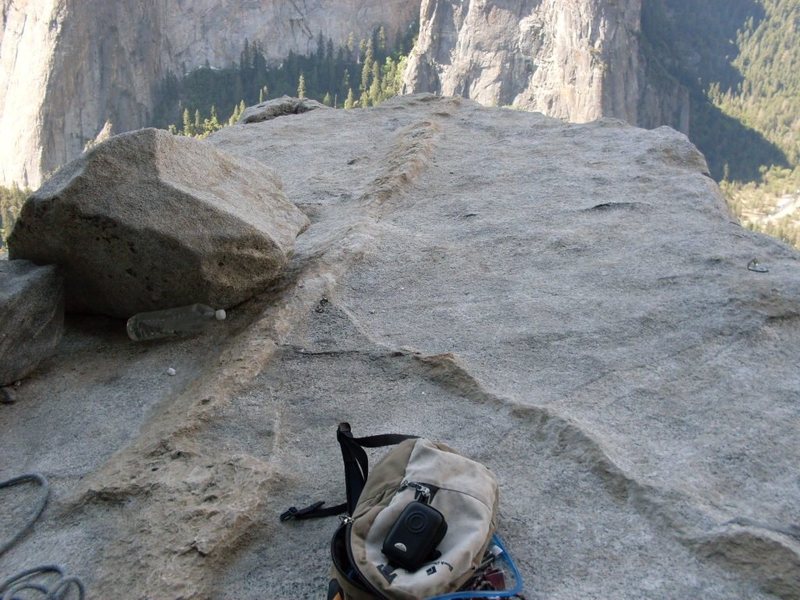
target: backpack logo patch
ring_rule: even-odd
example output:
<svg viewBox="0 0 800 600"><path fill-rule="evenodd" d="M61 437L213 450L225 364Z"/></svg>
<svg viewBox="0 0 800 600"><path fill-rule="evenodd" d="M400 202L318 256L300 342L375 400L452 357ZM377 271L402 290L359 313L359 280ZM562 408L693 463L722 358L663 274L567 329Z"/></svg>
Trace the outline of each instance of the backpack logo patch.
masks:
<svg viewBox="0 0 800 600"><path fill-rule="evenodd" d="M397 576L393 568L387 565L378 565L378 569L382 576L386 579L389 584L391 584Z"/></svg>

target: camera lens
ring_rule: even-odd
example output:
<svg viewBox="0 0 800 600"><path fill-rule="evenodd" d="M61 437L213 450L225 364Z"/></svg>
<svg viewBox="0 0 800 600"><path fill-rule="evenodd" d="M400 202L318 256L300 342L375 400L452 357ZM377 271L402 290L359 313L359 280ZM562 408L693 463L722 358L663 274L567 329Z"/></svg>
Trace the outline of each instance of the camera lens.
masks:
<svg viewBox="0 0 800 600"><path fill-rule="evenodd" d="M406 523L407 528L411 533L418 534L424 531L426 527L427 521L426 515L419 511L414 511L408 515Z"/></svg>

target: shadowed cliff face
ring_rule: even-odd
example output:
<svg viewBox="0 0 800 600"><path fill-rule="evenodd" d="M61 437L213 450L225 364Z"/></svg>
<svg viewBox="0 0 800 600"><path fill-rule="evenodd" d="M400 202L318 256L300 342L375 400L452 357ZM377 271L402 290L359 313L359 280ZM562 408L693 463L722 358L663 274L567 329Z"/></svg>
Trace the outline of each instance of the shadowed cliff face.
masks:
<svg viewBox="0 0 800 600"><path fill-rule="evenodd" d="M722 110L709 99L708 90L715 82L724 93L747 83L737 64L742 40L741 31L748 29L748 23L757 25L767 17L763 3L755 0L707 0L699 3L691 0L649 0L643 4L642 28L646 54L655 68L679 80L690 92L690 128L692 140L705 155L714 178L720 181L728 168L730 177L736 180L760 180L760 165L789 165L784 151L764 136L764 130L753 129L755 123L735 118Z"/></svg>
<svg viewBox="0 0 800 600"><path fill-rule="evenodd" d="M350 33L363 37L375 27L383 24L391 38L404 30L418 15L419 1L397 2L371 2L367 0L338 0L334 3L321 0L257 0L231 3L218 0L0 0L0 129L5 139L0 149L0 184L40 185L43 176L78 155L109 121L116 133L149 125L157 86L167 72L183 73L206 63L225 67L238 60L245 39L262 41L267 59L280 60L291 51L305 53L314 47L319 32L342 44Z"/></svg>
<svg viewBox="0 0 800 600"><path fill-rule="evenodd" d="M640 47L641 0L606 1L602 0L423 0L419 43L411 56L405 78L406 92L431 91L468 97L487 105L510 105L578 122L590 121L602 116L610 116L646 126L670 125L682 131L688 131L688 94L678 82L645 57Z"/></svg>

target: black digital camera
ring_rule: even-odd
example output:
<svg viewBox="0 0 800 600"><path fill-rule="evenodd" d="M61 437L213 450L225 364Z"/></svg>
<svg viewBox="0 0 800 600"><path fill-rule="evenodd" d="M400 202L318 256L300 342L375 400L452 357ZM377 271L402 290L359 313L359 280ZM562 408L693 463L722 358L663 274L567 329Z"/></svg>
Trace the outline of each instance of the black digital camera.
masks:
<svg viewBox="0 0 800 600"><path fill-rule="evenodd" d="M401 567L411 572L418 570L422 565L437 559L441 554L435 549L447 533L447 524L443 515L436 509L419 501L413 501L408 504L392 527L384 541L382 551L389 559L390 564Z"/></svg>

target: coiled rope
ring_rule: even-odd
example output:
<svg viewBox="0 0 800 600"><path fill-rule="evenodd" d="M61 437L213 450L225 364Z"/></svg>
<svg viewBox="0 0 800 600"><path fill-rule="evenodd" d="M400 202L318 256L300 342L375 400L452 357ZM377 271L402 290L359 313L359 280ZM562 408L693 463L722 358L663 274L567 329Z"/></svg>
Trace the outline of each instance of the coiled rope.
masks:
<svg viewBox="0 0 800 600"><path fill-rule="evenodd" d="M83 584L78 578L65 576L64 570L56 565L45 565L23 571L0 583L0 600L19 600L32 597L30 593L24 596L18 596L22 592L35 592L35 597L45 600L66 600L72 592L76 592L78 600L83 600L85 596L85 589ZM29 473L1 482L0 489L8 488L27 483L33 483L38 484L42 491L34 511L21 529L8 541L0 544L0 557L16 544L33 526L45 509L50 495L50 486L45 477L37 473Z"/></svg>

